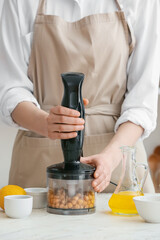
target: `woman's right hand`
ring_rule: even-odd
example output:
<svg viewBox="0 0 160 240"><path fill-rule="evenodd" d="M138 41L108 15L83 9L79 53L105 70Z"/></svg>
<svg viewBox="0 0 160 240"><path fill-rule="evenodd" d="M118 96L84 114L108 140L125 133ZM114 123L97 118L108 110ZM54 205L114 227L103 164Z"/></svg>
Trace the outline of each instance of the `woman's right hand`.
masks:
<svg viewBox="0 0 160 240"><path fill-rule="evenodd" d="M56 106L50 109L50 112L47 118L47 123L48 137L51 139L66 139L75 138L77 135L77 131L80 131L84 129L84 123L85 123L84 119L80 118L79 119L80 114L78 111L68 108L61 106Z"/></svg>

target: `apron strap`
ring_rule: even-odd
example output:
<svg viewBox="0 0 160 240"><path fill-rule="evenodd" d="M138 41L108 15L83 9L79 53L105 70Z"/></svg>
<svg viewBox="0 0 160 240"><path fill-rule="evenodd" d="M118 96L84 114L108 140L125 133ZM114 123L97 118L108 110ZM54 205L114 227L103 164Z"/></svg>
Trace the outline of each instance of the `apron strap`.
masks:
<svg viewBox="0 0 160 240"><path fill-rule="evenodd" d="M39 4L38 8L37 15L44 15L46 12L46 7L47 1L45 0L39 0Z"/></svg>
<svg viewBox="0 0 160 240"><path fill-rule="evenodd" d="M92 115L102 115L111 116L115 116L119 117L121 112L121 104L104 104L106 105L102 105L94 106L89 108L85 108L85 112L86 116L89 115L87 116Z"/></svg>
<svg viewBox="0 0 160 240"><path fill-rule="evenodd" d="M117 7L119 11L122 11L122 8L118 1L119 0L115 0Z"/></svg>
<svg viewBox="0 0 160 240"><path fill-rule="evenodd" d="M129 21L127 21L128 25L128 28L130 33L131 39L129 47L129 53L131 54L135 46L135 42L136 42L133 30L131 25ZM46 12L46 8L47 0L39 0L39 4L38 8L37 15L44 15ZM119 11L122 11L122 8L118 1L119 0L115 0L117 7Z"/></svg>
<svg viewBox="0 0 160 240"><path fill-rule="evenodd" d="M100 115L115 116L119 117L121 112L121 106L122 104L120 103L118 104L111 104L99 105L87 108L85 108L85 112L86 116L93 115ZM41 104L41 107L44 111L49 112L50 110L53 106L51 105L47 105Z"/></svg>
<svg viewBox="0 0 160 240"><path fill-rule="evenodd" d="M130 21L130 19L126 19L126 17L125 17L128 27L129 35L130 35L129 50L129 52L130 56L133 51L136 43L136 39L134 33L134 29L133 31L132 25ZM115 0L117 7L119 11L123 12L123 7L121 5L118 0Z"/></svg>
<svg viewBox="0 0 160 240"><path fill-rule="evenodd" d="M136 43L136 39L132 25L130 21L130 18L128 18L127 21L129 34L130 36L129 51L130 56L133 51L135 47Z"/></svg>

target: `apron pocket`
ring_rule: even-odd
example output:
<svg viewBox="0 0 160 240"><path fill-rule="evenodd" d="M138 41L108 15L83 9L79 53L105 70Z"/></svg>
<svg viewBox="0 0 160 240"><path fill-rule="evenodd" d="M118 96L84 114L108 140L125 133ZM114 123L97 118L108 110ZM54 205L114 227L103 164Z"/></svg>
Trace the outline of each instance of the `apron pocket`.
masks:
<svg viewBox="0 0 160 240"><path fill-rule="evenodd" d="M14 149L15 155L14 153L13 158L18 158L19 166L18 165L19 170L18 173L21 186L26 187L46 187L46 168L51 165L57 163L64 161L60 140L53 140L43 137L37 135L29 132L24 132L24 133L15 145ZM112 137L113 137L114 133L109 133L107 134L99 135L85 136L83 150L84 148L84 156L87 156L99 153L101 151L106 147Z"/></svg>
<svg viewBox="0 0 160 240"><path fill-rule="evenodd" d="M18 172L20 183L21 186L26 187L46 187L47 174L46 173L46 168L51 165L58 163L63 162L63 154L61 149L61 145L59 140L53 140L46 138L40 137L38 138L34 137L22 136L22 138L19 142L19 144L17 143L14 150L17 154L14 154L15 157L18 158L19 165L18 168L19 168Z"/></svg>

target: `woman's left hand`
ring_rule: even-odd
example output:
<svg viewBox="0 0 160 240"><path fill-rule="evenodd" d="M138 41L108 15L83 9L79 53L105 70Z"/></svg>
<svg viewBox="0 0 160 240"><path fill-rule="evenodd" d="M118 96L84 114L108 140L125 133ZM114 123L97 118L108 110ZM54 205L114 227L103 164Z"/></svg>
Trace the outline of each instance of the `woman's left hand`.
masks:
<svg viewBox="0 0 160 240"><path fill-rule="evenodd" d="M92 183L92 185L95 191L97 192L101 192L109 185L111 177L111 175L113 171L118 165L120 161L122 158L121 150L117 148L118 149L108 149L103 152L102 152L99 154L94 155L87 157L82 157L81 160L82 163L89 164L96 167L96 170L94 174L94 178L95 178Z"/></svg>
<svg viewBox="0 0 160 240"><path fill-rule="evenodd" d="M104 150L99 154L87 157L81 158L81 162L88 164L90 164L96 167L96 170L94 174L94 178L95 178L92 183L92 185L95 191L100 192L104 190L109 184L110 183L111 175L113 171L118 165L122 159L122 152L120 148L122 146L134 146L136 142L141 136L144 130L141 126L135 124L129 121L120 125L116 133L110 142Z"/></svg>

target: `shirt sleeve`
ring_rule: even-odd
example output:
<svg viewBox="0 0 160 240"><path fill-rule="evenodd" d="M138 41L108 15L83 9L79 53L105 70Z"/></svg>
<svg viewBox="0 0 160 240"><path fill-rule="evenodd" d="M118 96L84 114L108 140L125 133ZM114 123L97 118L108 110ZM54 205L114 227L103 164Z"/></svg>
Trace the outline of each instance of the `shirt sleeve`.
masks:
<svg viewBox="0 0 160 240"><path fill-rule="evenodd" d="M20 102L27 101L32 102L38 107L40 107L38 103L33 94L33 84L27 76L27 71L28 67L26 63L24 58L24 54L21 40L22 38L20 29L20 25L18 15L17 0L5 0L2 12L0 27L0 117L3 122L11 126L16 126L14 127L21 128L16 124L15 124L11 117L11 113Z"/></svg>
<svg viewBox="0 0 160 240"><path fill-rule="evenodd" d="M144 0L141 2L137 3L137 10L135 16L133 27L135 33L136 41L136 45L134 50L129 60L128 67L127 91L125 97L121 110L121 115L117 121L115 127L116 132L118 128L122 123L129 121L141 126L144 128L144 132L141 139L143 139L149 136L151 132L155 129L156 125L157 113L158 91L160 68L159 70L160 56L160 28L160 10L159 1L155 0L152 1L148 0Z"/></svg>

